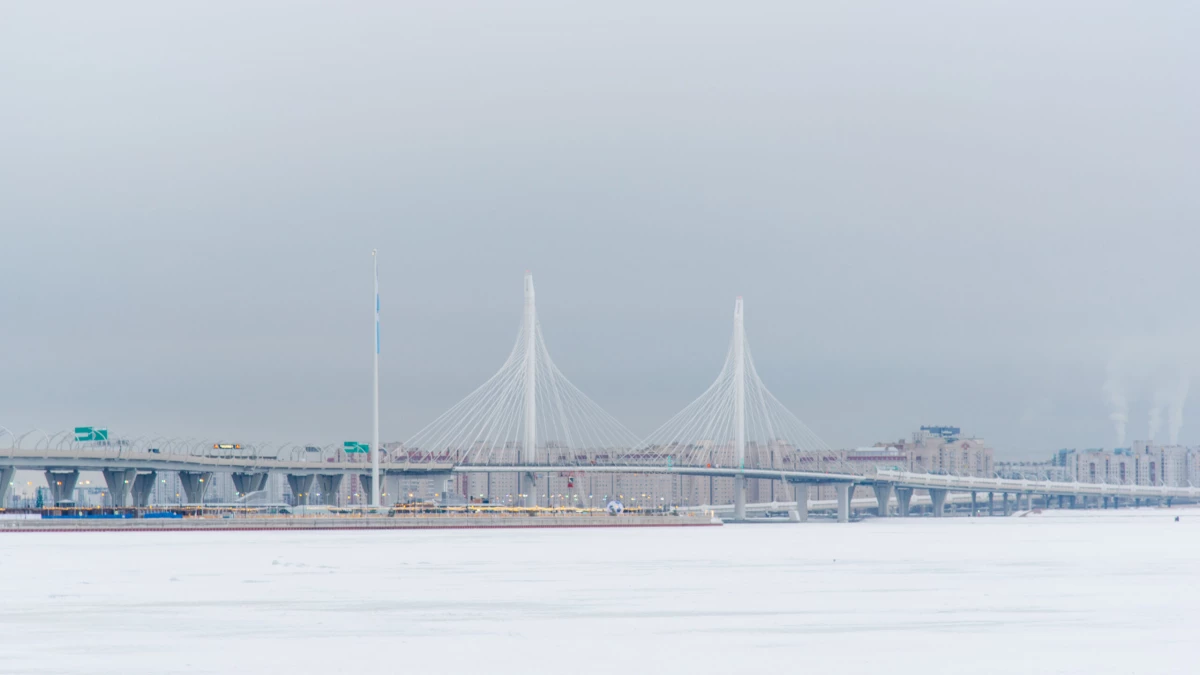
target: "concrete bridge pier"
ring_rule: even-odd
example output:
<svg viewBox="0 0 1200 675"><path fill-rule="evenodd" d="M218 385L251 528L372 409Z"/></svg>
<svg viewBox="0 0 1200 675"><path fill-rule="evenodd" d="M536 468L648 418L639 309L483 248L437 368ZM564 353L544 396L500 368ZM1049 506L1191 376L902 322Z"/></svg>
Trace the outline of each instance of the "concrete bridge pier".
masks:
<svg viewBox="0 0 1200 675"><path fill-rule="evenodd" d="M131 492L137 473L136 469L103 469L102 471L110 496L112 506L119 508L129 506Z"/></svg>
<svg viewBox="0 0 1200 675"><path fill-rule="evenodd" d="M900 517L909 517L911 510L911 501L914 490L910 487L901 487L897 486L895 490L897 502L897 512Z"/></svg>
<svg viewBox="0 0 1200 675"><path fill-rule="evenodd" d="M1112 508L1115 509L1119 508L1119 497L1115 495L1112 498Z"/></svg>
<svg viewBox="0 0 1200 675"><path fill-rule="evenodd" d="M973 491L970 493L971 499L971 505L970 507L971 511L970 513L971 517L975 517L977 514L977 492Z"/></svg>
<svg viewBox="0 0 1200 675"><path fill-rule="evenodd" d="M312 486L316 478L314 474L288 474L286 478L295 500L295 505L308 505Z"/></svg>
<svg viewBox="0 0 1200 675"><path fill-rule="evenodd" d="M852 497L853 489L853 483L839 483L836 485L837 495L837 522L841 523L845 523L849 521L850 513L850 501Z"/></svg>
<svg viewBox="0 0 1200 675"><path fill-rule="evenodd" d="M738 475L734 477L734 521L744 521L746 517L746 479L744 475Z"/></svg>
<svg viewBox="0 0 1200 675"><path fill-rule="evenodd" d="M243 472L234 472L231 476L235 489L239 496L244 496L251 493L262 491L266 487L268 476L268 472L259 472L255 473Z"/></svg>
<svg viewBox="0 0 1200 675"><path fill-rule="evenodd" d="M321 498L322 503L326 505L336 505L338 495L343 477L343 474L318 474L316 479L317 481L317 490Z"/></svg>
<svg viewBox="0 0 1200 675"><path fill-rule="evenodd" d="M941 488L929 488L928 491L931 499L933 515L935 517L943 517L948 490Z"/></svg>
<svg viewBox="0 0 1200 675"><path fill-rule="evenodd" d="M1002 493L1003 516L1010 516L1012 512L1008 497L1009 497L1009 493L1005 492L1006 493Z"/></svg>
<svg viewBox="0 0 1200 675"><path fill-rule="evenodd" d="M988 516L995 516L994 492L988 492Z"/></svg>
<svg viewBox="0 0 1200 675"><path fill-rule="evenodd" d="M9 496L15 473L15 468L9 467L5 468L0 468L0 508L6 508L8 504Z"/></svg>
<svg viewBox="0 0 1200 675"><path fill-rule="evenodd" d="M372 504L372 475L369 473L359 475L360 504ZM382 474L381 476L381 490L383 487Z"/></svg>
<svg viewBox="0 0 1200 675"><path fill-rule="evenodd" d="M52 499L55 505L74 501L74 493L80 474L79 470L59 471L47 469L44 474L51 493Z"/></svg>
<svg viewBox="0 0 1200 675"><path fill-rule="evenodd" d="M809 487L807 483L801 483L799 482L794 484L797 518L799 522L807 522L809 514L808 502L809 494Z"/></svg>
<svg viewBox="0 0 1200 675"><path fill-rule="evenodd" d="M1068 498L1069 507L1068 508L1072 509L1076 509L1076 496L1071 494Z"/></svg>
<svg viewBox="0 0 1200 675"><path fill-rule="evenodd" d="M148 471L150 472L136 474L132 483L132 489L131 493L133 506L140 508L148 507L150 495L152 494L155 485L156 471Z"/></svg>
<svg viewBox="0 0 1200 675"><path fill-rule="evenodd" d="M212 472L190 471L179 471L178 476L183 489L185 498L188 504L202 505L206 491L211 481Z"/></svg>
<svg viewBox="0 0 1200 675"><path fill-rule="evenodd" d="M880 517L887 517L889 513L889 509L893 487L892 483L876 483L873 488L877 502L877 515Z"/></svg>
<svg viewBox="0 0 1200 675"><path fill-rule="evenodd" d="M537 474L531 472L520 474L519 480L519 492L523 497L523 506L530 508L537 506Z"/></svg>

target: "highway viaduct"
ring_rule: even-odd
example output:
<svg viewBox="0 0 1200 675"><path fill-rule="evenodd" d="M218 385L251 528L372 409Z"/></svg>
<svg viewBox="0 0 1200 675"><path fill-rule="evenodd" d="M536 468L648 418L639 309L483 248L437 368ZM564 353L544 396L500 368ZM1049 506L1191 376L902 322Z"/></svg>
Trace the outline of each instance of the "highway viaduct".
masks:
<svg viewBox="0 0 1200 675"><path fill-rule="evenodd" d="M747 479L779 480L795 487L795 502L788 502L798 520L807 520L810 486L833 483L837 488L836 510L839 522L849 520L855 490L861 487L872 490L879 516L889 516L894 501L897 516L909 515L914 491L927 491L934 515L942 516L949 493L971 494L972 514L978 511L977 495L986 495L989 513L996 513L995 496L1001 496L1001 513L1010 513L1009 495L1018 509L1023 499L1028 508L1039 498L1047 507L1057 498L1059 506L1092 502L1115 506L1145 501L1200 500L1200 488L1100 484L971 477L881 470L869 475L712 466L690 467L651 465L482 465L435 462L383 462L381 474L444 479L455 473L504 473L535 474L565 472L588 473L656 474L734 478L735 504L706 507L736 520L747 518L744 486ZM55 503L68 502L73 493L81 471L101 471L115 506L147 506L156 476L163 472L178 472L188 504L201 504L213 473L229 473L238 492L243 495L262 490L270 473L284 473L296 498L308 503L310 494L336 494L345 475L356 474L365 478L360 483L369 491L370 464L339 461L307 461L262 457L238 457L164 453L129 449L0 449L0 504L6 500L16 470L43 470ZM764 505L750 505L750 511L763 510Z"/></svg>

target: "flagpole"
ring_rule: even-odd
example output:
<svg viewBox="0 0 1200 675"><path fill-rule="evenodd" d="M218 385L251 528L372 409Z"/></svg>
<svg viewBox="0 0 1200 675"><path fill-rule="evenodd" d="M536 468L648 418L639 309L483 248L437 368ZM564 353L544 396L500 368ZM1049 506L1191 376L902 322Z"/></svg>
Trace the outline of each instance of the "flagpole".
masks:
<svg viewBox="0 0 1200 675"><path fill-rule="evenodd" d="M379 365L380 343L380 307L377 250L372 250L374 272L375 314L374 386L373 391L373 427L371 448L372 458L372 477L371 506L379 507L381 503L380 486L380 442L379 419Z"/></svg>

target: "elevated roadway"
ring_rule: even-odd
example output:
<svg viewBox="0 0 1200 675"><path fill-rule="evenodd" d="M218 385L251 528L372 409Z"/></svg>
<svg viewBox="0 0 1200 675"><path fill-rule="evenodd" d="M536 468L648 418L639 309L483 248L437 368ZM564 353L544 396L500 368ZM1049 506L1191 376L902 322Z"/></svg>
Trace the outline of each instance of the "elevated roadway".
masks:
<svg viewBox="0 0 1200 675"><path fill-rule="evenodd" d="M894 496L899 516L907 515L915 489L927 492L936 516L942 514L948 494L988 495L989 505L996 494L1000 494L1007 512L1009 494L1030 503L1035 496L1048 502L1052 497L1111 501L1115 506L1121 500L1200 500L1200 488L1021 480L944 475L885 470L866 475L771 469L706 466L557 464L493 465L430 461L380 463L381 474L436 478L456 473L514 473L525 476L549 473L650 474L731 478L735 481L734 519L746 517L744 497L746 479L779 480L794 485L797 501L793 502L802 520L807 516L808 486L830 484L838 487L837 511L841 520L848 519L855 486L873 489L876 504L890 504ZM214 472L231 473L239 492L245 494L262 488L269 473L286 474L294 494L305 496L316 486L316 492L334 493L346 474L366 475L371 471L369 463L291 459L256 456L224 456L107 448L33 449L0 448L0 499L5 498L14 470L44 470L56 502L69 499L80 471L102 471L117 504L124 505L131 494L135 505L143 503L156 472L178 472L190 503L202 502L207 482Z"/></svg>

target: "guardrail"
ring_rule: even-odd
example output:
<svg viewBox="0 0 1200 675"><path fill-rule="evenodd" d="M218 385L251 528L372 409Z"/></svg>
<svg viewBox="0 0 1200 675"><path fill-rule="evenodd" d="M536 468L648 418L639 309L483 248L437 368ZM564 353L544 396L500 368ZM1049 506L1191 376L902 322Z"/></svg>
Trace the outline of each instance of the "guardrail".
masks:
<svg viewBox="0 0 1200 675"><path fill-rule="evenodd" d="M1090 483L991 478L937 474L926 474L888 470L878 470L874 476L876 482L889 482L907 487L928 488L942 488L954 491L981 491L1062 495L1119 496L1138 498L1181 498L1200 499L1200 488L1192 487L1125 485L1116 485L1101 483Z"/></svg>

